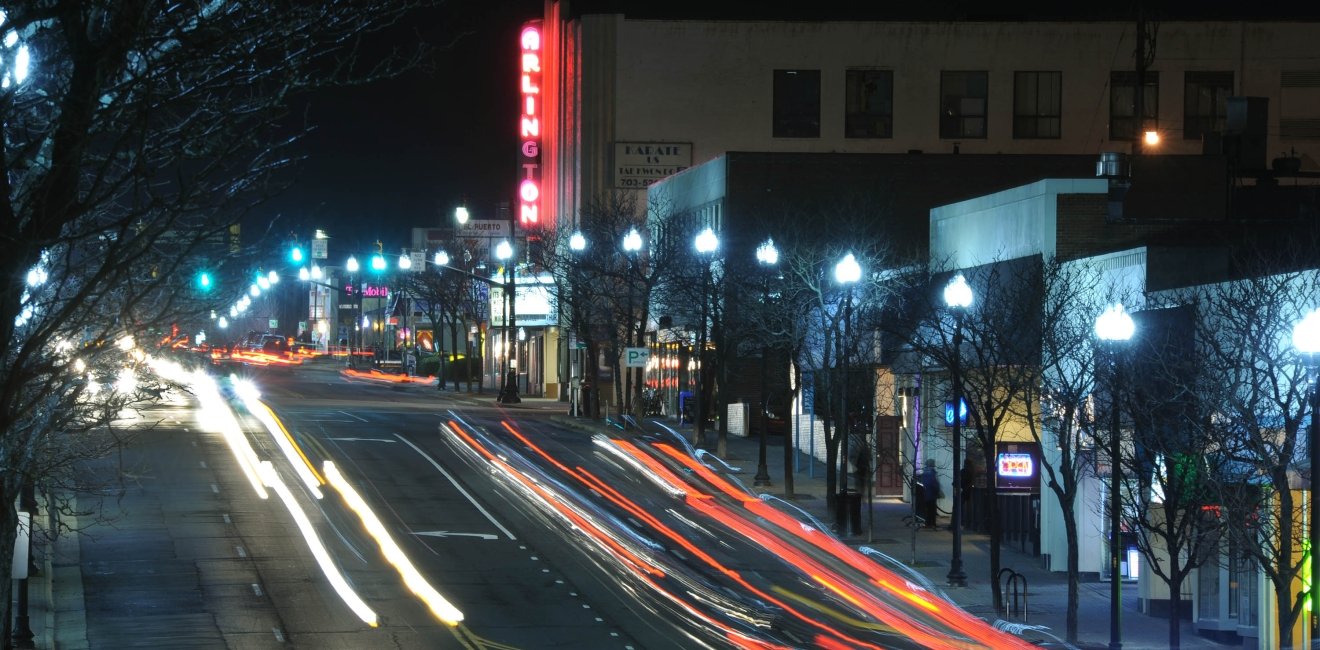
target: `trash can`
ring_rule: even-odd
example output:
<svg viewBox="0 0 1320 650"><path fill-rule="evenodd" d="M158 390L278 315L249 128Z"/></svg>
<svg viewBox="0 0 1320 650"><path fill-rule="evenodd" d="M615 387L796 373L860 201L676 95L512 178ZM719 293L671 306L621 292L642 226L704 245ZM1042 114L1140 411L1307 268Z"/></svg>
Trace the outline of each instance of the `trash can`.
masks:
<svg viewBox="0 0 1320 650"><path fill-rule="evenodd" d="M845 490L838 494L838 501L834 507L834 521L840 535L862 535L862 492L855 490Z"/></svg>
<svg viewBox="0 0 1320 650"><path fill-rule="evenodd" d="M852 535L860 535L862 532L862 527L861 510L862 496L860 492L855 490L848 490L845 495L847 503Z"/></svg>
<svg viewBox="0 0 1320 650"><path fill-rule="evenodd" d="M846 534L857 535L861 534L861 492L850 489L837 494L836 515L836 523L839 534Z"/></svg>
<svg viewBox="0 0 1320 650"><path fill-rule="evenodd" d="M694 399L694 395L693 391L680 391L678 399L678 410L680 415L679 420L680 424L688 424L692 423L692 418L689 411L691 407L689 402Z"/></svg>

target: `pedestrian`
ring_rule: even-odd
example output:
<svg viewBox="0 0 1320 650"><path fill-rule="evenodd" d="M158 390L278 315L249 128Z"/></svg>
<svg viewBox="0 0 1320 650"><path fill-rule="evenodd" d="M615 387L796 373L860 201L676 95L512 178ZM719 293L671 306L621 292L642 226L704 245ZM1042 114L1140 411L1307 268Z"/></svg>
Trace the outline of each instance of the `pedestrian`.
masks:
<svg viewBox="0 0 1320 650"><path fill-rule="evenodd" d="M927 459L920 480L922 491L922 516L924 520L924 527L930 529L937 529L938 500L943 497L943 493L934 459Z"/></svg>

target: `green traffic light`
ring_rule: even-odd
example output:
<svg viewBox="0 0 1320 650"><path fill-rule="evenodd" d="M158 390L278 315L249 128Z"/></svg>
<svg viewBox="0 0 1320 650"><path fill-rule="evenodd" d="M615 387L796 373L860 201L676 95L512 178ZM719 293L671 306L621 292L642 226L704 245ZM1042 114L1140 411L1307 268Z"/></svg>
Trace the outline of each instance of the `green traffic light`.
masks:
<svg viewBox="0 0 1320 650"><path fill-rule="evenodd" d="M212 280L211 275L207 272L201 272L197 277L197 283L200 288L205 291L210 289L212 285Z"/></svg>
<svg viewBox="0 0 1320 650"><path fill-rule="evenodd" d="M301 263L304 258L303 250L298 246L293 246L290 250L289 254L290 260L294 263Z"/></svg>

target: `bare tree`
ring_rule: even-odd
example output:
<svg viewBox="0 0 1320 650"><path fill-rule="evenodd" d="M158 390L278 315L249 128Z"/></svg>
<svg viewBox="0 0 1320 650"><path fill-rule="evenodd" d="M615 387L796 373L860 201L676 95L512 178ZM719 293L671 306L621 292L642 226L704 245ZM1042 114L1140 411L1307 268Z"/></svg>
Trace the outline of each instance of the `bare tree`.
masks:
<svg viewBox="0 0 1320 650"><path fill-rule="evenodd" d="M1304 463L1308 381L1305 365L1291 345L1291 331L1307 309L1320 302L1320 273L1310 271L1248 274L1248 279L1208 286L1188 299L1197 305L1195 355L1204 368L1195 375L1201 381L1187 385L1200 407L1200 424L1211 431L1225 468L1214 478L1222 508L1224 542L1254 561L1271 583L1279 608L1277 637L1281 647L1292 647L1292 629L1305 607L1306 593L1292 591L1305 565L1306 513L1297 491L1300 465Z"/></svg>
<svg viewBox="0 0 1320 650"><path fill-rule="evenodd" d="M914 327L910 327L912 347L938 369L960 368L957 391L968 404L967 427L961 429L962 440L958 441L966 457L955 459L965 470L974 459L987 471L995 466L996 444L1021 411L1024 398L1038 395L1041 373L1041 256L998 261L963 272L975 295L971 307L956 316L938 299L952 274L938 270L928 275L923 301L913 304ZM996 611L1003 605L997 577L1001 568L1003 533L997 482L988 480L983 503L990 541L989 580ZM964 483L964 473L951 478Z"/></svg>
<svg viewBox="0 0 1320 650"><path fill-rule="evenodd" d="M1038 278L1021 286L1023 290L1034 294L1041 307L1038 313L1040 322L1029 327L1038 333L1041 350L1039 383L1023 382L1021 398L1012 409L1025 425L1031 437L1041 448L1042 484L1054 493L1060 507L1066 540L1067 603L1066 610L1066 637L1071 643L1077 640L1080 578L1079 541L1079 502L1083 479L1094 474L1097 440L1094 434L1093 399L1097 372L1094 321L1105 305L1121 299L1113 285L1105 282L1099 270L1089 261L1064 262L1056 258L1044 259Z"/></svg>
<svg viewBox="0 0 1320 650"><path fill-rule="evenodd" d="M74 485L70 472L78 459L106 452L115 439L92 441L79 432L108 429L115 404L104 379L143 362L126 340L148 347L210 324L209 309L237 295L233 259L241 251L233 225L278 187L270 180L292 163L285 105L299 93L327 84L347 83L389 73L392 66L362 68L351 54L362 37L402 16L405 4L298 3L264 7L224 3L171 4L139 0L94 4L41 0L5 4L2 28L10 35L0 52L0 125L4 138L0 227L6 246L0 304L0 471L0 566L9 571L16 527L13 503L24 484ZM205 269L219 285L203 295L192 282ZM0 597L7 601L11 581L3 578ZM142 397L143 388L126 393Z"/></svg>
<svg viewBox="0 0 1320 650"><path fill-rule="evenodd" d="M466 342L469 324L475 317L481 281L470 270L470 257L465 257L457 241L452 241L441 249L447 257L452 250L457 257L448 257L444 265L429 264L424 271L404 275L404 291L413 297L417 305L432 323L437 351L441 358L438 373L438 388L443 389L447 378L445 374L448 366L455 391L459 390L462 380L471 383L472 358L470 353L463 353L463 372L456 369L460 353L460 334ZM449 339L449 353L444 355L444 339L447 332Z"/></svg>
<svg viewBox="0 0 1320 650"><path fill-rule="evenodd" d="M1197 391L1188 389L1203 383L1206 369L1195 352L1196 340L1204 335L1194 323L1192 307L1184 305L1162 308L1157 301L1136 316L1139 335L1135 336L1128 354L1122 355L1109 371L1119 373L1111 384L1122 388L1104 391L1110 402L1116 399L1131 425L1131 445L1124 445L1120 462L1126 494L1120 507L1126 530L1130 531L1151 572L1167 584L1170 592L1169 647L1180 647L1182 585L1194 569L1205 562L1215 542L1222 521L1208 514L1219 504L1213 489L1214 477L1222 476L1225 457L1217 452L1221 444L1212 427L1206 427ZM1104 426L1097 426L1097 439L1105 439Z"/></svg>

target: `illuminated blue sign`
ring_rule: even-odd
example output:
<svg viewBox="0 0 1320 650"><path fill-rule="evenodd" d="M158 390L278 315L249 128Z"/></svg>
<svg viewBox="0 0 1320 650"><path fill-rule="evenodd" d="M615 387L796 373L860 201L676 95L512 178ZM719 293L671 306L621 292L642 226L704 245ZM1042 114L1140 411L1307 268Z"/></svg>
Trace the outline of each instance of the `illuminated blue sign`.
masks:
<svg viewBox="0 0 1320 650"><path fill-rule="evenodd" d="M944 402L944 419L946 426L953 426L954 422L954 407L952 402ZM960 399L960 425L966 425L968 417L968 407L965 400Z"/></svg>

